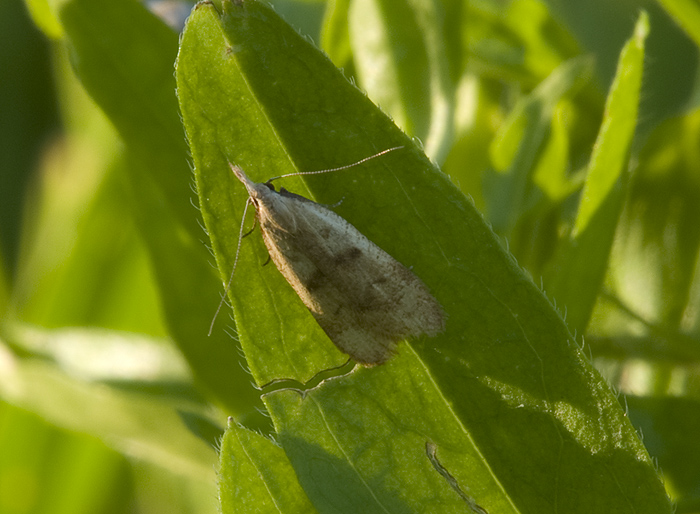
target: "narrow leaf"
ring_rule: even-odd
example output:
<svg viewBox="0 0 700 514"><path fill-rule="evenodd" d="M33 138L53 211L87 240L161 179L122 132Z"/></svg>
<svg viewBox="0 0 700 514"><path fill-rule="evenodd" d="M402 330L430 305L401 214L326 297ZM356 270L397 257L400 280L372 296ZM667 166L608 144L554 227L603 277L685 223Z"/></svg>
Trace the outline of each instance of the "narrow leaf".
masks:
<svg viewBox="0 0 700 514"><path fill-rule="evenodd" d="M637 23L634 34L624 47L619 60L617 75L611 87L606 106L605 114L591 158L574 228L569 238L562 243L550 267L546 290L567 310L567 320L572 328L582 332L586 327L605 274L615 231L622 209L628 177L629 154L636 124L644 56L644 44L648 29L648 17L642 12Z"/></svg>
<svg viewBox="0 0 700 514"><path fill-rule="evenodd" d="M700 4L695 0L657 0L672 17L681 28L692 38L696 45L700 46Z"/></svg>
<svg viewBox="0 0 700 514"><path fill-rule="evenodd" d="M207 476L213 481L212 464L216 461L212 445L197 437L182 422L182 413L203 414L202 402L170 393L160 396L153 394L159 390L163 393L177 385L185 392L181 361L166 348L161 348L146 339L102 330L86 330L66 329L50 331L12 325L3 327L3 337L0 341L0 354L5 367L0 379L0 396L13 404L36 413L55 425L99 437L115 448L124 453L200 480ZM114 355L140 354L142 361L115 362ZM128 380L138 381L141 387L131 391Z"/></svg>
<svg viewBox="0 0 700 514"><path fill-rule="evenodd" d="M429 0L354 0L349 6L349 29L355 67L361 86L407 132L424 142L426 153L438 162L444 161L452 142L455 82L454 77L461 71L459 57L460 2Z"/></svg>
<svg viewBox="0 0 700 514"><path fill-rule="evenodd" d="M592 66L591 60L587 58L577 58L566 62L558 68L530 94L520 100L511 112L492 142L490 152L495 173L488 177L487 186L489 217L495 230L501 233L508 233L515 225L519 216L524 212L531 189L533 176L545 142L549 133L555 107L561 98L589 77Z"/></svg>

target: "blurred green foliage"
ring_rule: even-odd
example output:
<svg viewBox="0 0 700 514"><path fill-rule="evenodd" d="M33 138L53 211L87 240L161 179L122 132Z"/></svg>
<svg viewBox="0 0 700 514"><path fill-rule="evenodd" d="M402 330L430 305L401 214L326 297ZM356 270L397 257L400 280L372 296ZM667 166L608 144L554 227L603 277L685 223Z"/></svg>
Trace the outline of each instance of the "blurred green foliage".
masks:
<svg viewBox="0 0 700 514"><path fill-rule="evenodd" d="M473 241L461 240L468 195L502 243L557 307L596 369L621 396L619 400L662 472L664 488L680 513L700 512L700 334L698 260L700 244L700 130L696 88L700 9L688 0L571 2L527 0L419 1L375 0L276 1L275 11L321 47L442 168L443 176L412 150L394 157L404 173L386 184L380 174L365 175L376 191L348 193L339 211L393 256L413 265L451 312L445 338L404 344L388 366L360 370L301 395L290 390L267 394L264 407L252 384L285 377L305 382L313 373L344 361L277 278L259 278L264 250L252 242L232 296L242 347L224 331L229 314L223 312L212 337L205 336L231 265L243 196L226 174L227 157L270 178L281 167L306 170L343 165L404 140L369 105L346 94L334 73L304 82L291 74L297 59L319 74L327 69L311 48L286 38L298 54L280 52L278 62L288 61L291 77L275 77L274 46L263 66L242 54L227 62L217 40L243 38L232 52L257 45L260 52L284 31L275 19L245 35L250 20L219 22L212 7L199 8L182 42L178 37L191 6L162 1L10 0L2 3L0 142L3 153L0 192L0 513L240 512L373 511L352 488L356 477L390 476L395 491L384 498L379 482L365 481L385 510L439 512L552 512L589 491L605 491L609 481L582 484L550 503L548 480L566 480L566 466L536 470L539 455L517 455L541 435L537 419L502 431L491 404L463 385L476 377L517 404L529 368L516 352L494 365L492 344L474 345L488 324L510 326L480 295L484 284L525 327L562 343L533 352L556 365L579 356L557 315L504 252L477 215L469 220ZM583 406L597 408L579 434L620 430L621 456L637 455L637 466L616 462L622 479L647 485L620 501L646 501L650 512L668 511L652 468L611 393L586 362L576 362L570 374ZM277 80L299 88L318 87L318 99L347 98L346 110L362 109L356 127L300 103L295 124L284 120L285 98L249 98L231 85L244 84L258 95ZM331 205L346 195L359 175L334 175L334 185L298 182L295 191ZM545 391L572 392L566 381L536 370ZM355 454L322 430L347 426ZM378 456L376 446L363 461L363 436L392 441ZM265 308L287 331L281 356ZM441 249L452 256L444 266L433 244L452 233L461 236ZM436 438L436 454L420 449L420 463L404 450ZM574 422L576 415L544 409L543 421ZM453 428L438 406L447 397L461 425ZM536 499L518 484L525 475L546 493ZM598 512L619 512L615 497L599 496ZM452 356L452 368L436 360L432 345ZM345 476L346 493L327 493L332 484ZM379 224L379 206L393 209L393 219ZM429 418L413 420L416 398L428 402L418 410ZM491 320L464 297L495 311ZM592 452L578 466L596 470ZM473 449L462 448L464 433L474 439ZM277 444L249 429L276 434ZM197 166L197 193L189 165ZM338 454L320 450L337 443Z"/></svg>

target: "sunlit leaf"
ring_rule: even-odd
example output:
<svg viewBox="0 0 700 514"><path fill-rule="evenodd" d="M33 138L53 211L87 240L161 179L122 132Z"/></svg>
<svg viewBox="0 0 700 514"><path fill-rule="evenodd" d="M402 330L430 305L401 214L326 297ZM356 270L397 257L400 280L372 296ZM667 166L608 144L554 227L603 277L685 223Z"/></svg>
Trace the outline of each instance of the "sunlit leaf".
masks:
<svg viewBox="0 0 700 514"><path fill-rule="evenodd" d="M670 506L652 463L612 392L579 351L557 312L505 252L469 201L419 153L409 140L332 66L328 59L261 4L224 2L222 12L210 4L199 4L186 26L177 67L178 93L194 161L202 212L224 277L230 276L247 192L230 172L227 161L238 164L257 182L288 172L339 167L400 143L405 148L351 170L287 180L283 187L326 204L345 197L336 211L400 261L412 266L447 310L447 329L443 335L402 343L395 357L381 367L364 368L327 380L306 391L294 390L314 374L344 361L276 270L265 266L266 252L256 233L244 241L231 291L238 332L255 381L262 385L274 380L295 380L286 387L266 393L264 398L279 440L309 498L317 509L350 512L379 510L457 512L472 504L489 512L584 512L626 509L632 503L638 512L670 512Z"/></svg>

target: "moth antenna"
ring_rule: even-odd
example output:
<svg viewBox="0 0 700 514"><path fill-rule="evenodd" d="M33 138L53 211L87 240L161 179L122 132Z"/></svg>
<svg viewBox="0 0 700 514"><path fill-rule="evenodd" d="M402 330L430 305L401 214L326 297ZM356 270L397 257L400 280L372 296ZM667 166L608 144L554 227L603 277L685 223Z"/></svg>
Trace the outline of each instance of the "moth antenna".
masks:
<svg viewBox="0 0 700 514"><path fill-rule="evenodd" d="M269 179L266 183L268 184L275 180L292 176L305 175L310 175L319 174L343 170L357 166L371 160L379 157L396 150L403 149L404 145L389 148L370 156L364 158L354 163L334 168L312 171L297 172L286 174Z"/></svg>
<svg viewBox="0 0 700 514"><path fill-rule="evenodd" d="M211 336L214 324L223 305L232 283L233 278L237 265L242 242L244 227L244 223L248 208L248 206L252 203L252 199L249 198L246 202L243 213L235 257L233 267L220 302L216 310L209 329L208 336Z"/></svg>

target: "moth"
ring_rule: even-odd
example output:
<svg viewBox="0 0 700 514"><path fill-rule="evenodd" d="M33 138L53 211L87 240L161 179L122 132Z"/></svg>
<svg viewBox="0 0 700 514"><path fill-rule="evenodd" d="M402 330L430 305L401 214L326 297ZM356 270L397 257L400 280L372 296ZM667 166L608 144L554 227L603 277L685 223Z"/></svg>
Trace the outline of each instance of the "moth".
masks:
<svg viewBox="0 0 700 514"><path fill-rule="evenodd" d="M415 274L376 245L342 217L320 204L282 188L278 192L270 181L257 183L249 179L241 168L229 163L233 173L246 187L250 203L256 208L256 219L271 260L299 297L334 344L356 361L367 366L382 364L392 356L399 341L422 335L434 336L445 329L445 318L443 309L424 284ZM353 166L398 148L385 151L347 166L321 172L335 171ZM289 175L317 173L303 172Z"/></svg>

